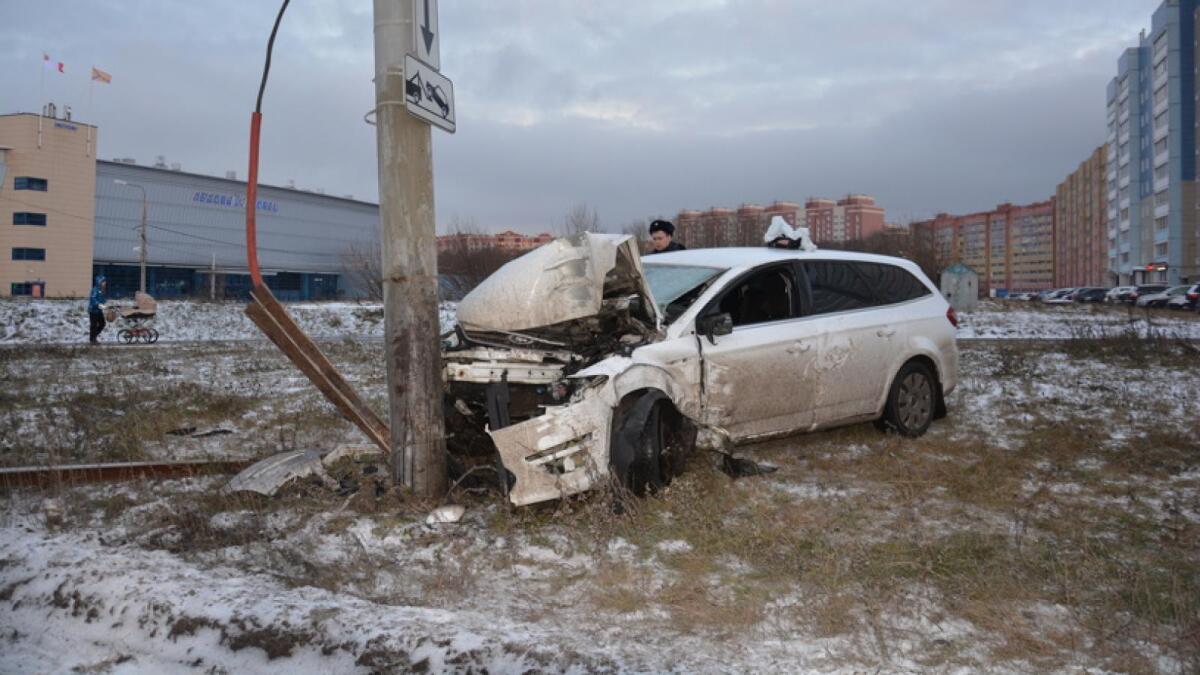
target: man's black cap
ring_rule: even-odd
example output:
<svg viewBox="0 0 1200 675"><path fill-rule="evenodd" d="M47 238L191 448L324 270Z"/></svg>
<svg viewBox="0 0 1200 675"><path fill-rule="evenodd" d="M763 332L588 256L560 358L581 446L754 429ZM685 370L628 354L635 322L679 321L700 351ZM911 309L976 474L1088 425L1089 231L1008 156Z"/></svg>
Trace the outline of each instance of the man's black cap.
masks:
<svg viewBox="0 0 1200 675"><path fill-rule="evenodd" d="M663 232L669 236L673 236L676 227L669 221L659 219L652 222L649 227L649 232L652 234L659 231Z"/></svg>

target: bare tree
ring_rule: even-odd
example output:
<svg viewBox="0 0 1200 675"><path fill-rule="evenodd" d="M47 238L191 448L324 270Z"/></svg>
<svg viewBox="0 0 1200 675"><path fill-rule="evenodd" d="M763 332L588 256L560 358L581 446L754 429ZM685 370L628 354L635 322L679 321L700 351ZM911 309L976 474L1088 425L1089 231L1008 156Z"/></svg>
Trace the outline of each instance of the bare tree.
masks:
<svg viewBox="0 0 1200 675"><path fill-rule="evenodd" d="M649 251L650 247L649 241L648 222L643 219L634 219L622 226L622 233L633 236L637 243L639 251L644 253Z"/></svg>
<svg viewBox="0 0 1200 675"><path fill-rule="evenodd" d="M597 232L601 230L600 222L596 210L588 207L586 203L580 202L571 209L565 217L561 229L561 236L569 236L583 232Z"/></svg>
<svg viewBox="0 0 1200 675"><path fill-rule="evenodd" d="M521 253L498 248L493 239L480 228L474 220L456 218L451 219L448 236L439 242L438 263L439 276L445 299L460 299L503 265Z"/></svg>
<svg viewBox="0 0 1200 675"><path fill-rule="evenodd" d="M343 269L349 281L349 286L357 290L363 298L378 302L383 302L382 267L382 249L379 237L370 241L352 242L341 256Z"/></svg>
<svg viewBox="0 0 1200 675"><path fill-rule="evenodd" d="M831 242L820 244L825 248L865 252L904 258L915 262L929 278L936 282L941 272L948 265L939 254L933 241L910 226L907 233L878 232L864 238L842 242Z"/></svg>

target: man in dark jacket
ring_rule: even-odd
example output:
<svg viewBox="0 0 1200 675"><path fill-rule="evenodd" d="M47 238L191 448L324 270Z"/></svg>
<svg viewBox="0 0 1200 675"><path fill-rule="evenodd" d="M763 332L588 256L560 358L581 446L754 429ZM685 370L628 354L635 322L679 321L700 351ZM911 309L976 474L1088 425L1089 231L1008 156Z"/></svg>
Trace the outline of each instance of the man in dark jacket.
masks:
<svg viewBox="0 0 1200 675"><path fill-rule="evenodd" d="M106 308L106 279L103 275L95 277L95 284L92 289L89 297L88 310L90 324L89 335L89 343L94 344L98 343L98 337L107 324L103 313Z"/></svg>
<svg viewBox="0 0 1200 675"><path fill-rule="evenodd" d="M664 220L655 220L650 224L649 228L653 249L649 254L661 253L675 251L686 250L684 246L673 241L674 226L671 222Z"/></svg>

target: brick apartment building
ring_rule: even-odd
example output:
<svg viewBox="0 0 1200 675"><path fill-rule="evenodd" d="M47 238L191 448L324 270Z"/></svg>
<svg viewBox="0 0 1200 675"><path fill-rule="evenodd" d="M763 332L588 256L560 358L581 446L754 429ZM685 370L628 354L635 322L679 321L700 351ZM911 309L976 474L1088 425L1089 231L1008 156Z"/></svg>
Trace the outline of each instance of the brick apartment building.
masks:
<svg viewBox="0 0 1200 675"><path fill-rule="evenodd" d="M925 238L932 246L943 266L961 261L978 273L981 293L1030 291L1050 288L1055 285L1055 269L1054 246L1055 198L1046 201L1025 205L1002 204L990 211L957 216L943 213L930 220L914 223L912 227L913 236Z"/></svg>
<svg viewBox="0 0 1200 675"><path fill-rule="evenodd" d="M839 243L866 238L885 229L885 212L872 197L865 195L850 195L840 201L810 197L803 206L795 202L777 201L765 207L755 204L745 204L737 209L718 207L705 211L681 210L676 217L676 240L690 248L700 248L720 246L755 246L763 244L762 237L774 216L781 216L791 225L808 227L815 243Z"/></svg>
<svg viewBox="0 0 1200 675"><path fill-rule="evenodd" d="M437 237L437 244L438 252L442 253L454 247L459 246L470 252L487 249L494 248L506 251L526 251L534 249L553 240L554 236L548 233L542 233L535 235L526 235L510 230L491 235L483 234L459 233Z"/></svg>
<svg viewBox="0 0 1200 675"><path fill-rule="evenodd" d="M1099 286L1115 281L1115 274L1109 272L1109 260L1107 228L1106 176L1107 170L1107 145L1102 145L1057 187L1055 202L1054 285L1058 287Z"/></svg>

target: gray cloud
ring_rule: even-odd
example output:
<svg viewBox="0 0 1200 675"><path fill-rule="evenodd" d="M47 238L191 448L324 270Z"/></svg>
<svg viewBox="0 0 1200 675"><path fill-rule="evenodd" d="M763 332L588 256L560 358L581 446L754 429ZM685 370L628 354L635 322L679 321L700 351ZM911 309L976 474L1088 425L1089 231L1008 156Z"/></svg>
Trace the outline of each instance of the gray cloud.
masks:
<svg viewBox="0 0 1200 675"><path fill-rule="evenodd" d="M1157 3L1114 0L973 2L929 0L923 2L668 0L637 2L559 0L445 1L441 8L443 71L455 81L460 131L452 137L434 132L439 222L470 217L485 227L536 230L551 228L574 202L588 201L609 225L694 207L863 191L877 195L893 220L1047 198L1057 182L1104 139L1104 89L1121 49L1133 43ZM159 153L199 173L245 172L245 137L275 3L56 0L43 3L5 3L0 10L0 112L38 109L42 98L72 103L77 117L101 125L100 157L131 156L148 163ZM373 105L371 3L299 0L290 6L279 39L264 111L263 180L376 198L374 131L361 118ZM45 97L39 94L41 51L67 63L67 76L47 73ZM112 86L96 85L90 110L87 72L93 64L114 74Z"/></svg>

